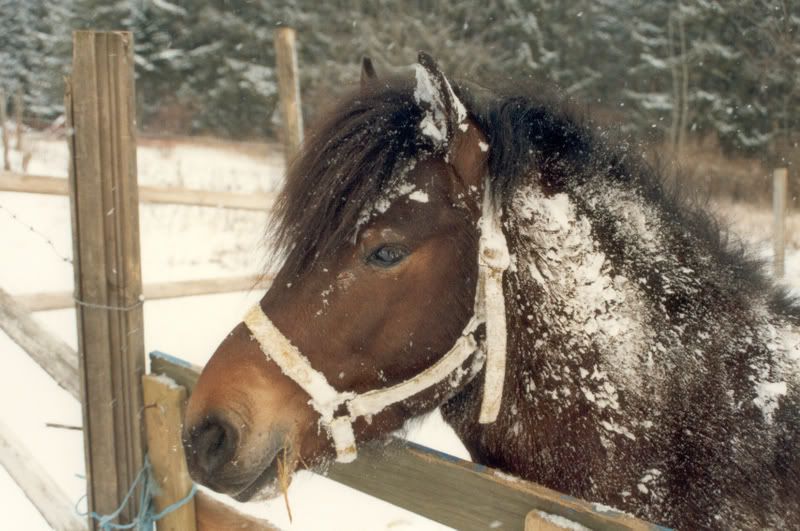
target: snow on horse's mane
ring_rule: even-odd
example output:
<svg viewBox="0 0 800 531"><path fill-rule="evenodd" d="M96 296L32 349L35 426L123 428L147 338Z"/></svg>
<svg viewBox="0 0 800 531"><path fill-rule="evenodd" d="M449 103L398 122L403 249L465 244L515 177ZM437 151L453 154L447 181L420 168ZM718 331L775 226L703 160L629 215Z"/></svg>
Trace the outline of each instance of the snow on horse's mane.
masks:
<svg viewBox="0 0 800 531"><path fill-rule="evenodd" d="M528 323L526 342L534 349L548 342L548 337L536 336L538 328L532 322L545 326L545 334L568 338L569 347L552 354L570 357L551 364L551 396L544 399L558 401L566 410L574 399L566 381L575 382L584 399L606 419L600 423L610 437L616 434L635 440L635 428L653 422L646 418L626 418L614 413L620 409L619 392L624 392L627 400L661 401L667 397L653 395L665 390L658 384L668 378L669 368L654 361L654 356L676 346L664 343L664 336L659 336L652 324L662 318L666 327L675 326L677 338L680 326L669 324L666 309L648 299L643 289L647 282L646 278L627 278L625 270L612 263L595 235L591 219L578 208L570 195L564 192L547 195L536 182L516 190L509 206L506 230L518 232L510 274L522 278L522 285L536 287L535 307L526 307L525 294L516 297L521 320ZM674 259L666 245L662 215L636 192L597 180L586 183L574 194L584 199L587 208L613 216L616 233L627 240L642 255L626 259L666 263ZM755 311L757 322L752 340L769 344L771 350L786 360L786 371L800 367L800 336L791 331L791 326L771 318L764 301ZM752 382L756 395L754 402L770 423L779 397L787 392L782 372L770 374L767 365L756 370L758 376ZM670 263L661 275L664 283L691 293L695 271ZM530 379L525 390L525 400L542 400L541 390ZM595 350L599 361L593 366L580 366L584 353ZM573 363L579 366L579 374L566 377L563 373ZM610 447L609 438L602 441Z"/></svg>

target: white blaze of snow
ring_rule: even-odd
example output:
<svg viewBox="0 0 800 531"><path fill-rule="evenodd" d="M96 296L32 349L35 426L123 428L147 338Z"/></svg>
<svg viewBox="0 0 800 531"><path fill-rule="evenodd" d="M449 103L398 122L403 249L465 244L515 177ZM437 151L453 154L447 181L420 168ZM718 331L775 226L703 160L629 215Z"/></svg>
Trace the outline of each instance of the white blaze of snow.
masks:
<svg viewBox="0 0 800 531"><path fill-rule="evenodd" d="M422 203L426 203L429 201L429 197L427 193L419 190L417 190L409 194L409 198L410 200Z"/></svg>
<svg viewBox="0 0 800 531"><path fill-rule="evenodd" d="M559 528L577 531L588 531L590 529L578 523L561 516L537 510L537 514L543 519L553 524Z"/></svg>
<svg viewBox="0 0 800 531"><path fill-rule="evenodd" d="M641 375L639 354L646 351L649 340L645 297L637 286L611 271L611 266L592 233L592 225L587 217L578 213L568 194L562 193L547 196L536 184L519 190L513 199L511 213L520 229L520 246L516 249L517 261L528 266L519 269L528 273L530 279L542 289L544 298L537 309L537 316L559 333L570 338L575 345L587 349L600 348L602 370L596 371L605 381L608 373L620 376L627 386L639 386ZM584 396L601 407L618 408L617 390L611 384L592 390L582 389ZM580 374L584 379L588 374L585 368Z"/></svg>
<svg viewBox="0 0 800 531"><path fill-rule="evenodd" d="M787 393L787 385L785 381L780 382L757 382L756 387L757 396L752 400L762 411L768 422L771 422L774 412L778 405L778 398Z"/></svg>

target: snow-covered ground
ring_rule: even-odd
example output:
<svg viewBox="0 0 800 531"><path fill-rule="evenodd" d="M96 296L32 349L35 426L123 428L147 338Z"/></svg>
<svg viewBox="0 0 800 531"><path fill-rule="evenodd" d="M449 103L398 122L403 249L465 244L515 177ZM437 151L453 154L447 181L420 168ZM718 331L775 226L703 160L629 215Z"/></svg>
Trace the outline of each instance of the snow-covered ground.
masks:
<svg viewBox="0 0 800 531"><path fill-rule="evenodd" d="M164 205L141 205L142 265L145 282L239 275L259 272L269 251L263 241L266 213ZM79 404L61 389L6 336L0 332L0 421L10 426L71 499L77 502L85 492L81 431L45 427L47 422L78 426L82 423ZM0 193L0 248L4 249L0 263L0 287L15 294L72 289L71 250L69 210L67 198L29 194ZM240 191L271 191L279 187L283 169L281 153L270 145L235 145L209 140L179 141L141 140L138 157L140 184ZM289 524L282 500L239 505L249 512L265 517L284 529L340 529L345 530L411 529L445 529L437 524L318 476L302 472L294 481L289 493L295 522ZM148 302L145 306L146 349L164 351L202 365L220 341L261 294L255 291ZM721 203L716 208L763 257L769 260L771 212L757 207ZM0 496L4 501L4 528L32 530L51 529L0 466ZM66 174L67 147L64 141L37 135L28 139L32 155L28 170L30 174L61 176ZM409 438L466 459L466 451L436 413L410 431ZM800 214L791 214L788 219L787 284L800 286ZM76 339L74 310L39 312L36 319L75 348ZM11 152L12 169L21 168L21 153Z"/></svg>
<svg viewBox="0 0 800 531"><path fill-rule="evenodd" d="M147 282L240 275L259 272L268 251L262 242L267 213L165 205L142 205L140 212L143 278ZM0 420L11 428L75 503L85 494L82 432L46 427L45 422L81 426L80 404L57 386L16 344L0 331ZM68 198L32 194L0 193L0 248L5 249L0 260L0 287L14 294L72 289L71 252ZM272 191L280 184L283 168L281 152L268 144L240 146L211 141L141 140L138 155L140 184L238 191ZM237 505L286 529L314 530L447 529L440 525L316 475L301 473L295 479L289 493L294 520L290 525L282 500ZM257 291L147 302L145 306L146 349L165 351L203 365L218 343L261 295ZM0 496L4 501L4 529L44 530L51 529L0 466ZM33 154L27 173L38 175L66 176L66 142L40 136L27 139ZM409 432L413 440L466 458L464 447L436 414ZM76 333L73 309L36 313L36 319L75 349ZM21 155L11 151L12 170L21 169Z"/></svg>

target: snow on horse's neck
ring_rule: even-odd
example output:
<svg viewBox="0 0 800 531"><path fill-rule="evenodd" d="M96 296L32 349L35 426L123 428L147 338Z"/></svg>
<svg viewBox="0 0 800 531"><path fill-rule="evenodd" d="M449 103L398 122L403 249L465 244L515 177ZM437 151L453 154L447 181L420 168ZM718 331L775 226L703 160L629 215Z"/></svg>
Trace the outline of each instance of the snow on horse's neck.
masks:
<svg viewBox="0 0 800 531"><path fill-rule="evenodd" d="M525 352L540 352L545 344L568 339L570 347L553 354L572 358L568 360L553 360L549 395L539 392L533 380L520 382L524 390L522 396L526 401L553 400L566 410L574 400L586 398L596 409L619 409L618 378L610 378L608 373L624 371L627 384L641 377L633 363L638 353L645 350L647 339L646 312L642 311L643 297L635 283L612 271L612 265L595 239L589 218L581 214L567 193L548 195L535 183L519 189L511 201L507 226L518 233L510 274L516 276L521 291L537 293L537 299L531 302L523 292L517 299L518 311L528 326L523 328ZM636 219L645 221L643 233L657 239L656 227L648 226L648 214L641 203L631 199L628 206L631 212L638 212ZM609 421L606 430L632 437L631 431L619 422ZM580 357L595 349L600 351L599 363L588 366ZM576 365L580 367L576 375L566 375L562 372ZM574 397L575 387L566 383L577 381L581 397Z"/></svg>
<svg viewBox="0 0 800 531"><path fill-rule="evenodd" d="M520 293L510 293L508 299L525 326L519 329L517 356L547 356L548 362L536 376L524 373L514 384L519 391L513 395L528 404L541 406L545 401L555 413L577 407L577 402L586 403L603 419L601 439L610 449L614 436L635 439L636 428L650 425L654 419L646 418L648 408L644 408L641 419L631 417L631 401L661 402L666 399L667 389L660 384L667 379L669 369L662 362L669 349L679 349L684 328L678 323L670 322L663 304L648 295L648 276L656 272L666 292L693 294L701 272L679 263L669 245L666 215L635 190L599 181L585 183L568 192L547 193L534 180L516 191L507 210L506 232L514 233L513 258L509 272ZM767 373L753 381L759 405L768 421L785 386ZM771 343L771 349L792 356L797 346L786 347L770 337L782 335L781 324L767 319L766 301L758 312L765 316L753 331L753 341ZM604 237L612 241L598 241L598 220L612 226L613 238L606 229ZM714 335L714 322L697 324L709 329L701 334ZM625 394L628 407L621 408L621 393ZM617 256L611 257L607 250L616 248Z"/></svg>

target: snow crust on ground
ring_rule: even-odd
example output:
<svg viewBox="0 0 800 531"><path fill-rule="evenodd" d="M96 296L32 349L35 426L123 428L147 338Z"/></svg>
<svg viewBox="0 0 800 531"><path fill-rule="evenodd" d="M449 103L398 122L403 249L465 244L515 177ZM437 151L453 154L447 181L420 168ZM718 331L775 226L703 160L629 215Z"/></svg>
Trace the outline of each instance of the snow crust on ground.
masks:
<svg viewBox="0 0 800 531"><path fill-rule="evenodd" d="M141 205L140 212L143 276L145 283L259 273L268 250L262 242L267 213L166 205ZM45 427L45 422L81 426L81 405L52 381L13 341L0 331L0 417L52 475L55 482L75 504L85 493L83 444L81 431ZM0 264L0 287L14 294L72 290L72 265L62 259L72 257L68 198L34 194L0 193L0 245L4 250ZM265 145L261 154L209 141L168 141L141 139L137 157L140 184L247 192L276 190L282 181L283 163L279 150ZM294 520L290 525L282 499L244 504L220 497L247 512L267 519L284 530L360 530L401 529L442 530L446 527L317 475L301 471L294 479L289 494ZM202 365L250 307L262 297L261 291L153 301L144 304L146 351L160 350ZM31 531L52 529L0 466L0 496L4 501L4 528ZM32 135L26 139L33 155L27 172L35 175L66 176L67 151L65 140ZM412 422L406 438L464 458L469 457L457 437L436 412L424 420ZM75 312L70 309L36 313L36 320L76 349ZM12 170L21 171L21 154L11 150ZM29 225L44 236L32 234Z"/></svg>

